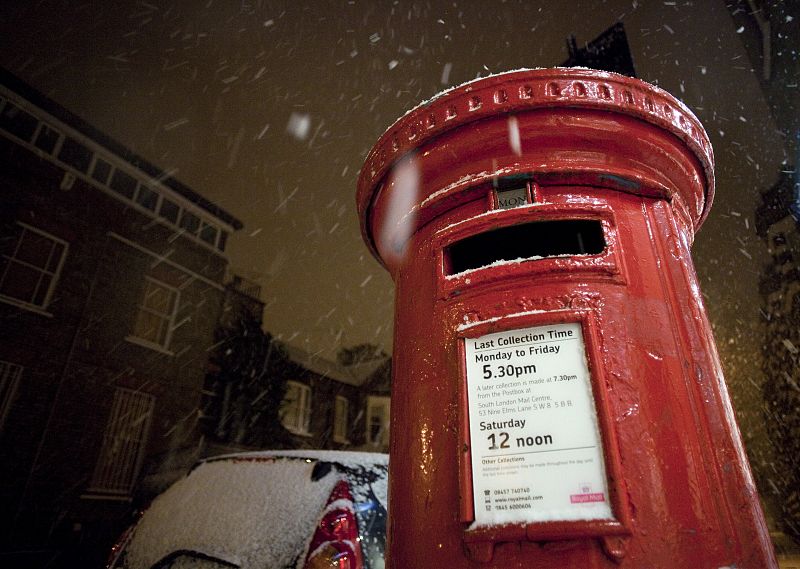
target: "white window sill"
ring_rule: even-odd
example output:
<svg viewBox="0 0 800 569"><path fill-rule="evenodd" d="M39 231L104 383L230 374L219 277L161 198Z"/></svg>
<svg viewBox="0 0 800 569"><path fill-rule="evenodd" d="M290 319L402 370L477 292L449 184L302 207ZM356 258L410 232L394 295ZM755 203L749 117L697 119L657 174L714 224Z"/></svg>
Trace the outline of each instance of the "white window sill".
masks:
<svg viewBox="0 0 800 569"><path fill-rule="evenodd" d="M86 500L100 500L122 502L132 502L132 498L128 495L118 494L106 494L90 490L86 493L81 495L80 498Z"/></svg>
<svg viewBox="0 0 800 569"><path fill-rule="evenodd" d="M165 355L174 356L175 353L159 345L137 337L133 336L125 336L125 341L157 352Z"/></svg>
<svg viewBox="0 0 800 569"><path fill-rule="evenodd" d="M309 431L299 430L295 428L287 426L283 425L290 433L298 436L307 437L312 437L313 433Z"/></svg>
<svg viewBox="0 0 800 569"><path fill-rule="evenodd" d="M11 297L0 295L0 302L2 302L46 317L52 318L53 314L50 312L39 306L23 302L18 300Z"/></svg>

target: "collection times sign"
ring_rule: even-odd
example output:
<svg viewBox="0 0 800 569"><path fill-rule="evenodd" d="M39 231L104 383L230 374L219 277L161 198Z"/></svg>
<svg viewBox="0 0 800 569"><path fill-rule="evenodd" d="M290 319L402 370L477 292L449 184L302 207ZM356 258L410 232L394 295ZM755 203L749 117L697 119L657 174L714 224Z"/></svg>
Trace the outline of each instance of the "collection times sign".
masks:
<svg viewBox="0 0 800 569"><path fill-rule="evenodd" d="M564 323L499 332L465 340L466 367L475 521L476 525L598 519L612 519L601 441L580 323Z"/></svg>

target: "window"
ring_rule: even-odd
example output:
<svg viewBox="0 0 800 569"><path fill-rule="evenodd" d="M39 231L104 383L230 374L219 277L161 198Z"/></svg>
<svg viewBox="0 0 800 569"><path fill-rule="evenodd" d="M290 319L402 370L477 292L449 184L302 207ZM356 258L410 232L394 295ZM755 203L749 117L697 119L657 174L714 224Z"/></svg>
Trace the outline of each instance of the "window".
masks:
<svg viewBox="0 0 800 569"><path fill-rule="evenodd" d="M43 123L35 140L35 146L47 153L52 154L60 137L59 132L53 128Z"/></svg>
<svg viewBox="0 0 800 569"><path fill-rule="evenodd" d="M109 176L111 169L111 165L107 162L101 158L97 158L95 162L94 168L92 173L92 177L99 182L103 184L107 184Z"/></svg>
<svg viewBox="0 0 800 569"><path fill-rule="evenodd" d="M0 241L0 299L25 306L45 309L49 304L68 250L68 244L63 240L25 224L18 223L16 233L11 239Z"/></svg>
<svg viewBox="0 0 800 569"><path fill-rule="evenodd" d="M24 111L12 103L8 102L0 113L0 128L25 141L30 141L35 131L39 121L32 115Z"/></svg>
<svg viewBox="0 0 800 569"><path fill-rule="evenodd" d="M159 211L159 215L165 219L173 223L177 223L180 211L179 206L172 201L166 198L162 198L161 206Z"/></svg>
<svg viewBox="0 0 800 569"><path fill-rule="evenodd" d="M123 388L116 388L112 403L110 416L104 434L100 454L90 484L89 491L121 495L129 495L135 483L144 453L149 425L153 412L155 400L151 395Z"/></svg>
<svg viewBox="0 0 800 569"><path fill-rule="evenodd" d="M180 221L180 227L184 229L193 234L196 234L198 231L200 223L200 219L195 215L187 211L184 211Z"/></svg>
<svg viewBox="0 0 800 569"><path fill-rule="evenodd" d="M208 224L204 222L201 230L199 235L200 239L211 245L214 245L217 237L217 229L215 226Z"/></svg>
<svg viewBox="0 0 800 569"><path fill-rule="evenodd" d="M150 211L155 211L158 201L158 194L151 189L141 184L140 183L136 197L136 202Z"/></svg>
<svg viewBox="0 0 800 569"><path fill-rule="evenodd" d="M133 177L119 170L115 170L109 185L112 190L132 200L137 183Z"/></svg>
<svg viewBox="0 0 800 569"><path fill-rule="evenodd" d="M87 172L92 159L92 151L87 147L81 143L69 137L66 136L58 156L61 161L81 172Z"/></svg>
<svg viewBox="0 0 800 569"><path fill-rule="evenodd" d="M304 384L292 381L288 381L286 394L283 401L281 409L281 420L284 426L291 432L297 434L306 435L310 435L311 395L311 390L309 386Z"/></svg>
<svg viewBox="0 0 800 569"><path fill-rule="evenodd" d="M173 329L179 294L176 289L149 277L145 277L144 291L135 322L133 332L133 337L148 344L164 349L168 349Z"/></svg>
<svg viewBox="0 0 800 569"><path fill-rule="evenodd" d="M224 231L221 231L218 242L217 247L220 251L225 251L226 243L227 243L228 233Z"/></svg>
<svg viewBox="0 0 800 569"><path fill-rule="evenodd" d="M5 420L10 409L22 374L23 369L21 366L4 361L0 361L0 430L2 430Z"/></svg>
<svg viewBox="0 0 800 569"><path fill-rule="evenodd" d="M369 396L367 400L367 421L366 426L367 430L366 434L368 443L373 445L388 446L389 442L390 398L378 396Z"/></svg>
<svg viewBox="0 0 800 569"><path fill-rule="evenodd" d="M349 404L348 399L342 396L336 396L335 400L334 417L334 427L333 436L334 442L341 443L345 443L349 442L348 437L348 426Z"/></svg>

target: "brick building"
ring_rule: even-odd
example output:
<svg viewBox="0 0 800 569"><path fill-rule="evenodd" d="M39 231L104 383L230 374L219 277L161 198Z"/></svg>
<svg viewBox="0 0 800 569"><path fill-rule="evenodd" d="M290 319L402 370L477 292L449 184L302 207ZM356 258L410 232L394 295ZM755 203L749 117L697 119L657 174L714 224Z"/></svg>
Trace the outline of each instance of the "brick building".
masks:
<svg viewBox="0 0 800 569"><path fill-rule="evenodd" d="M127 523L132 503L140 496L160 489L180 474L199 455L197 417L208 352L222 307L227 260L224 252L228 236L242 226L240 221L3 70L0 74L0 327L0 525L0 566L60 566L115 537ZM91 566L96 560L82 558L82 566Z"/></svg>
<svg viewBox="0 0 800 569"><path fill-rule="evenodd" d="M287 377L287 391L281 411L281 419L284 426L292 435L293 446L297 448L319 448L388 452L390 413L390 387L391 361L388 356L378 356L362 359L346 364L329 360L288 345L287 349L290 360L297 365L295 373Z"/></svg>
<svg viewBox="0 0 800 569"><path fill-rule="evenodd" d="M201 423L204 435L203 456L264 449L322 449L388 452L390 406L389 402L391 359L381 352L368 360L348 363L335 362L276 341L268 334L253 330L252 323L245 326L222 326L218 350L211 357L203 395ZM229 285L225 311L228 315L241 314L240 292ZM230 356L224 361L219 360L220 351ZM255 341L248 343L243 339L248 336L256 336Z"/></svg>

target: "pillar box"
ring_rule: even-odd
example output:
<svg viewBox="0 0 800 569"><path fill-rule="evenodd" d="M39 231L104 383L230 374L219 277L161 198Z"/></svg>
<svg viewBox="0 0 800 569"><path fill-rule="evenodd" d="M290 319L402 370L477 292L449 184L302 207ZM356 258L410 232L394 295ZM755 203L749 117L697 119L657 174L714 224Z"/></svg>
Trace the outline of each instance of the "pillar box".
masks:
<svg viewBox="0 0 800 569"><path fill-rule="evenodd" d="M713 153L705 131L691 111L668 93L636 79L584 69L544 69L501 74L456 87L415 108L389 128L371 151L359 176L357 200L363 237L372 252L391 274L396 286L387 561L392 568L731 567L774 567L775 559L730 402L690 254L690 246L711 205L714 188Z"/></svg>

